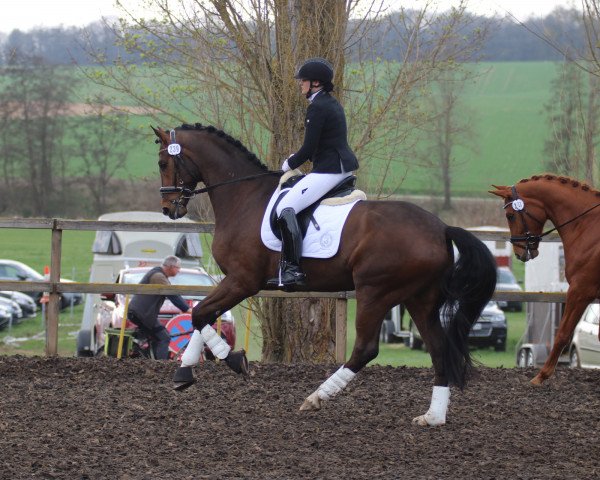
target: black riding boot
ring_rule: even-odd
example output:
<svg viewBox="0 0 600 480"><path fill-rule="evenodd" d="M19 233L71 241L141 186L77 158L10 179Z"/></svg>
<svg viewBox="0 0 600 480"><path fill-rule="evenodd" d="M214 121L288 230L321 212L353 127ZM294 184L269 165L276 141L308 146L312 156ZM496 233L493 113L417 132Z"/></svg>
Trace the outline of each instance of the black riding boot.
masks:
<svg viewBox="0 0 600 480"><path fill-rule="evenodd" d="M267 284L272 287L283 287L287 289L294 286L300 286L304 285L305 275L301 270L299 265L302 249L302 237L293 208L284 208L277 222L280 229L282 240L282 253L279 272L279 276L269 280Z"/></svg>

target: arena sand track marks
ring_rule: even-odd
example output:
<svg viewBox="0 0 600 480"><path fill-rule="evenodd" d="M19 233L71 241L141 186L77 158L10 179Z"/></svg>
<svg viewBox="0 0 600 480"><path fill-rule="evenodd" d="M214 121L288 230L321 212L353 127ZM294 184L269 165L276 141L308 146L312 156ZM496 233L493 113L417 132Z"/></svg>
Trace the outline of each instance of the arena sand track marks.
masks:
<svg viewBox="0 0 600 480"><path fill-rule="evenodd" d="M143 479L254 478L258 479L343 478L489 479L496 478L597 478L600 473L600 448L596 439L600 424L597 406L600 389L600 372L562 369L547 384L538 389L528 384L535 370L479 368L477 376L463 393L453 389L446 427L418 428L410 421L429 407L432 374L429 369L368 367L351 382L346 390L317 413L297 411L302 402L337 366L251 364L251 375L247 382L235 375L223 364L208 363L197 369L198 383L183 393L171 391L172 363L139 360L0 357L0 478L15 479L45 478L76 479Z"/></svg>

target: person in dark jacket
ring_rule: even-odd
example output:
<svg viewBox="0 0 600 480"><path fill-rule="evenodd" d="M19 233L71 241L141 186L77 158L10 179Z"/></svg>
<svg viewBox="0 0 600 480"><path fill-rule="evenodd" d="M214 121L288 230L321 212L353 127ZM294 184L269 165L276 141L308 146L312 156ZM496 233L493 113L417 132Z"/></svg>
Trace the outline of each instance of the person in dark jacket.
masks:
<svg viewBox="0 0 600 480"><path fill-rule="evenodd" d="M312 161L312 171L290 189L277 206L278 226L281 232L282 244L282 255L278 276L268 281L268 285L274 287L283 287L288 290L296 286L304 285L305 275L299 266L302 250L302 239L296 216L299 212L308 207L349 176L359 167L357 159L348 143L346 118L343 108L330 93L333 89L333 68L329 62L321 58L311 58L303 63L294 78L299 80L301 91L309 101L305 122L305 135L302 147L282 163L283 172L297 168L307 161Z"/></svg>
<svg viewBox="0 0 600 480"><path fill-rule="evenodd" d="M179 295L145 295L139 294L133 296L128 306L127 318L150 336L156 360L166 360L169 356L170 335L158 319L158 315L166 297L179 309L184 313L191 313L191 309L185 300ZM144 284L171 285L167 277L175 277L181 268L180 259L175 256L167 256L163 261L161 266L154 267L146 273L139 283Z"/></svg>

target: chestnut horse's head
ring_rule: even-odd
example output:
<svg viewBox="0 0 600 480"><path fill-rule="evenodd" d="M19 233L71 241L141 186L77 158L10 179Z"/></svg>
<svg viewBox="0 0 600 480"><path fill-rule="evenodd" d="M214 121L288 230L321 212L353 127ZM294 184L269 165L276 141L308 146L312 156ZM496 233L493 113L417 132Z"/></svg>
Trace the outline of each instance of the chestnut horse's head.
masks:
<svg viewBox="0 0 600 480"><path fill-rule="evenodd" d="M501 186L491 185L496 189L488 192L494 195L501 197L504 201L504 206L505 214L511 235L510 240L513 246L513 250L517 258L524 262L535 258L540 254L538 250L542 232L545 223L548 218L544 205L538 200L533 198L528 198L526 193L522 191L517 191L517 185L509 186Z"/></svg>
<svg viewBox="0 0 600 480"><path fill-rule="evenodd" d="M168 132L159 128L151 127L158 138L157 141L160 145L158 164L161 178L161 187L160 191L162 199L161 203L163 214L168 216L172 219L177 219L186 215L187 211L187 204L192 195L197 182L202 179L192 178L188 168L184 168L183 156L189 153L179 142L175 129Z"/></svg>

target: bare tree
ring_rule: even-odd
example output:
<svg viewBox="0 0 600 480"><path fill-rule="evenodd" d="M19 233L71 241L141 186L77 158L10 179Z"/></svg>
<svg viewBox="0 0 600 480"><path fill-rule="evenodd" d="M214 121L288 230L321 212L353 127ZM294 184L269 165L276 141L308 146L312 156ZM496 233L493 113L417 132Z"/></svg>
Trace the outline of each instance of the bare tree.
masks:
<svg viewBox="0 0 600 480"><path fill-rule="evenodd" d="M92 199L92 211L96 216L106 212L114 188L113 181L118 173L125 170L128 152L134 145L134 137L127 130L127 116L114 111L106 104L104 99L98 98L94 104L90 105L91 111L85 116L78 119L77 123L70 131L77 157L81 162L81 168L73 171L73 174L81 184L85 185Z"/></svg>
<svg viewBox="0 0 600 480"><path fill-rule="evenodd" d="M465 13L466 1L445 13L435 12L430 1L419 11L383 16L381 2L372 0L322 0L316 3L297 0L267 0L255 1L227 0L187 1L149 0L149 5L160 13L156 20L141 19L127 12L126 4L121 2L125 17L118 30L123 46L147 60L145 69L121 62L94 74L94 80L158 112L157 119L162 122L189 122L190 116L224 129L244 142L273 168L279 168L281 161L298 148L303 138L302 124L306 105L292 76L303 59L315 56L325 57L334 64L336 95L347 108L351 129L351 143L361 158L360 185L377 194L384 188L390 188L383 179L392 177L382 172L395 170L397 158L409 150L405 143L414 122L423 122L418 100L425 81L434 77L442 65L447 69L454 61L467 59L485 33L480 29L468 29L469 18ZM331 302L312 300L264 301L259 305L263 335L263 359L269 361L332 361L333 357ZM383 62L374 55L373 46L383 44L378 29L383 23L385 28L402 30L404 62Z"/></svg>
<svg viewBox="0 0 600 480"><path fill-rule="evenodd" d="M598 102L598 77L581 69L573 61L567 61L557 66L557 74L551 85L551 97L544 109L548 118L550 137L545 141L544 151L546 158L545 165L549 170L582 178L593 184L596 168L596 156L595 152L599 134L597 122L600 112Z"/></svg>
<svg viewBox="0 0 600 480"><path fill-rule="evenodd" d="M8 174L22 176L27 179L28 194L21 199L25 204L29 204L29 215L47 216L61 199L61 189L56 188L56 180L64 182L66 175L66 158L64 154L63 133L66 128L64 117L66 106L77 81L55 67L45 65L37 59L29 57L14 51L8 66L3 69L2 74L3 81L0 86L0 107L1 123L9 128L10 135L4 135L0 138L6 142L2 147L7 155L3 162L4 171Z"/></svg>
<svg viewBox="0 0 600 480"><path fill-rule="evenodd" d="M418 154L426 173L434 179L432 189L438 193L441 187L443 200L442 210L450 210L452 206L452 179L457 167L465 162L457 158L456 147L477 151L474 136L474 128L472 114L461 102L461 96L466 79L473 75L468 71L461 71L449 70L434 82L434 90L429 99L429 110L428 114L431 120L422 127L423 139L421 143L425 147Z"/></svg>

